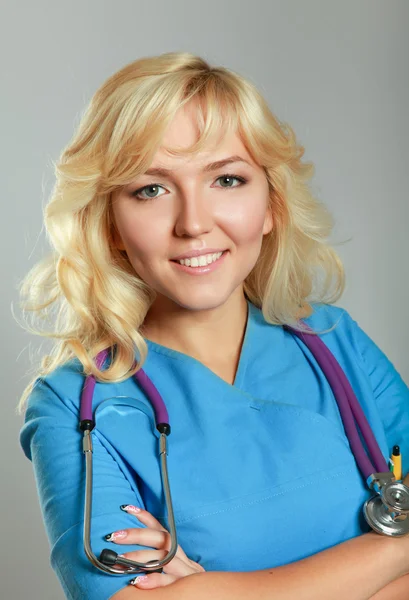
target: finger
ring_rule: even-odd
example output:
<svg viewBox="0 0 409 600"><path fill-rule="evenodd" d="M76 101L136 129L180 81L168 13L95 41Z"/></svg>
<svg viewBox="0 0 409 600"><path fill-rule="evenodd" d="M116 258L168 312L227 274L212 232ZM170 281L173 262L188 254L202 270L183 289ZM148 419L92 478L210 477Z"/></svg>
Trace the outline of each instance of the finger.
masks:
<svg viewBox="0 0 409 600"><path fill-rule="evenodd" d="M146 563L152 560L160 560L164 559L166 555L166 551L156 550L136 550L132 551L126 552L118 554L118 557L122 556L128 559L141 563ZM170 565L172 561L171 561L163 568L167 568Z"/></svg>
<svg viewBox="0 0 409 600"><path fill-rule="evenodd" d="M206 572L206 570L203 566L196 562L190 559L190 562L192 566L195 570L195 571L202 572Z"/></svg>
<svg viewBox="0 0 409 600"><path fill-rule="evenodd" d="M148 528L130 528L128 529L114 532L105 536L105 540L121 545L137 544L167 551L165 554L171 549L171 539L170 534L166 530L160 531ZM186 562L191 562L181 547L178 545L175 556Z"/></svg>
<svg viewBox="0 0 409 600"><path fill-rule="evenodd" d="M153 589L159 587L164 587L174 582L179 578L172 575L163 573L151 573L146 575L145 573L146 579L138 579L142 576L138 576L131 580L129 583L135 587L142 589Z"/></svg>
<svg viewBox="0 0 409 600"><path fill-rule="evenodd" d="M159 531L155 529L147 528L128 528L108 534L105 538L108 541L118 544L136 544L148 546L159 549L170 549L171 542L170 541L170 534L166 531Z"/></svg>
<svg viewBox="0 0 409 600"><path fill-rule="evenodd" d="M132 505L125 505L122 509L122 505L121 507L122 510L134 516L144 524L151 528L161 531L167 531L161 524L152 514L145 510L141 509Z"/></svg>
<svg viewBox="0 0 409 600"><path fill-rule="evenodd" d="M409 472L403 480L403 483L408 486L409 486Z"/></svg>
<svg viewBox="0 0 409 600"><path fill-rule="evenodd" d="M161 546L169 550L171 546L171 537L169 532L160 523L152 514L145 510L139 509L133 505L123 505L122 510L136 517L142 523L151 529L164 532L169 536L165 544ZM185 560L189 561L188 557L179 545L177 550L176 555ZM135 529L135 531L142 531L142 529ZM154 547L158 547L151 544L146 544Z"/></svg>
<svg viewBox="0 0 409 600"><path fill-rule="evenodd" d="M197 564L190 561L185 561L175 556L172 560L163 567L165 573L168 574L173 575L178 578L184 577L200 570ZM138 551L133 551L121 554L126 558L141 563L147 563L152 560L160 560L164 559L166 555L166 551L154 550L142 550Z"/></svg>

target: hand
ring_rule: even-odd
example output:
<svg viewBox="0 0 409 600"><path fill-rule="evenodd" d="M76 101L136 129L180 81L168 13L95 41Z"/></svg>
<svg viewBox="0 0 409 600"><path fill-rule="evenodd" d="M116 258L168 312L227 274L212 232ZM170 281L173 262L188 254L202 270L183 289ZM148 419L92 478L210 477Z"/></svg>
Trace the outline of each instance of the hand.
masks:
<svg viewBox="0 0 409 600"><path fill-rule="evenodd" d="M159 560L164 558L170 549L171 545L171 540L170 533L147 511L142 509L137 514L130 504L124 511L137 517L147 528L132 528L120 531L120 537L112 534L109 540L119 544L138 544L146 546L150 546L158 550L145 550L133 551L121 554L126 558L140 562L147 562L154 559ZM136 582L135 586L145 589L150 589L167 586L179 579L189 575L206 571L203 567L197 563L189 559L179 544L178 544L177 552L171 561L163 567L163 573L142 573L134 577L139 577L145 574L148 579Z"/></svg>

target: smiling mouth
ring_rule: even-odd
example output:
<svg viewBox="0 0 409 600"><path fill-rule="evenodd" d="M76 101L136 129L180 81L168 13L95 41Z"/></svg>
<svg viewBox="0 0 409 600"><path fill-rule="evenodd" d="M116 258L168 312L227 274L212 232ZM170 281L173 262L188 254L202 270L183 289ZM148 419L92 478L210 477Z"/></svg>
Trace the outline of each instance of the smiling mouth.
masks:
<svg viewBox="0 0 409 600"><path fill-rule="evenodd" d="M222 256L228 252L227 248L221 252L220 256L214 260L210 260L212 261L203 265L198 264L197 267L205 267L210 265L219 260ZM178 264L183 264L179 261L183 260L185 261L186 259L180 259L180 260L176 259L170 259L171 262L174 262ZM186 258L188 259L187 260L192 261L193 258L198 259L202 258L200 257L203 256L207 256L205 255L201 255L201 256ZM213 253L216 254L220 254L218 253Z"/></svg>

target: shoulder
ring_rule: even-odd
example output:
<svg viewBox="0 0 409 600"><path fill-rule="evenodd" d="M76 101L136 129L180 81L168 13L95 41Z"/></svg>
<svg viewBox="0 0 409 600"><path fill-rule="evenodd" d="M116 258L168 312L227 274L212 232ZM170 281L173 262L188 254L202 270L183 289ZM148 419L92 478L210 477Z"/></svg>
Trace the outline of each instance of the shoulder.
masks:
<svg viewBox="0 0 409 600"><path fill-rule="evenodd" d="M351 315L347 309L338 306L322 303L310 303L311 311L309 315L301 320L311 327L314 331L331 350L338 357L353 357L362 369L364 366L364 358L366 343L368 339L373 345L373 343L364 331L360 328L358 323Z"/></svg>
<svg viewBox="0 0 409 600"><path fill-rule="evenodd" d="M51 416L52 411L58 412L63 406L77 417L79 412L79 402L80 396L85 379L81 362L77 358L73 358L61 365L48 374L37 378L27 401L26 420L29 416L46 407Z"/></svg>
<svg viewBox="0 0 409 600"><path fill-rule="evenodd" d="M323 340L336 354L351 357L356 360L354 367L358 366L371 381L374 392L378 395L385 391L392 384L399 388L399 394L405 396L405 402L408 402L408 388L391 360L384 352L382 342L374 340L360 325L358 320L353 318L349 312L344 308L318 303L311 305L313 309L311 315L303 320L318 333ZM330 332L321 334L320 332L332 328Z"/></svg>
<svg viewBox="0 0 409 600"><path fill-rule="evenodd" d="M333 328L333 332L341 333L352 332L349 331L355 322L352 319L348 311L341 307L324 303L311 303L302 308L303 314L300 318L311 327L319 333L322 330Z"/></svg>
<svg viewBox="0 0 409 600"><path fill-rule="evenodd" d="M81 398L84 388L86 377L82 363L77 357L73 357L46 375L40 376L35 380L32 390L28 397L25 417L26 421L35 419L38 415L44 415L60 417L62 412L75 423L79 420L81 404ZM97 385L93 394L93 409L99 403L107 390L117 390L118 382L103 382L100 387L97 380ZM110 362L108 356L104 363L103 368Z"/></svg>
<svg viewBox="0 0 409 600"><path fill-rule="evenodd" d="M70 432L75 432L79 435L78 431L80 390L84 378L81 374L82 366L79 360L70 360L47 375L36 379L27 401L23 425L20 430L20 444L27 457L31 460L35 448L41 449L51 443L58 444Z"/></svg>

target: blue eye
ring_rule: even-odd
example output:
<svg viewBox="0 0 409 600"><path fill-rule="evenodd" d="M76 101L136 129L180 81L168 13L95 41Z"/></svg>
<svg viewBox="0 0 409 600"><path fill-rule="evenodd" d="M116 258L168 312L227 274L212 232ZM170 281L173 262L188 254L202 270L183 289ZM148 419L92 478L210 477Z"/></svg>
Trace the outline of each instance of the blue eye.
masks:
<svg viewBox="0 0 409 600"><path fill-rule="evenodd" d="M146 190L153 189L155 189L163 187L158 184L150 184L148 185L143 187L131 193L132 196L135 197L140 200L145 201L159 197L159 196L156 195L150 196L146 198L140 196L140 194Z"/></svg>
<svg viewBox="0 0 409 600"><path fill-rule="evenodd" d="M145 192L145 190L157 190L157 188L164 188L160 184L152 183L138 189L131 193L131 195L139 200L144 201L152 200L158 198L158 195L154 195L146 197L141 196L142 192ZM237 180L241 184L233 186L234 185L221 186L222 188L227 189L238 187L247 184L247 179L233 174L226 173L218 177L216 181L220 179L231 180Z"/></svg>
<svg viewBox="0 0 409 600"><path fill-rule="evenodd" d="M241 177L231 174L226 174L219 176L216 180L216 181L220 179L228 179L230 180L235 179L239 181L241 185L237 186L221 186L224 187L228 188L235 187L240 187L246 183L247 183L247 180L245 178Z"/></svg>

